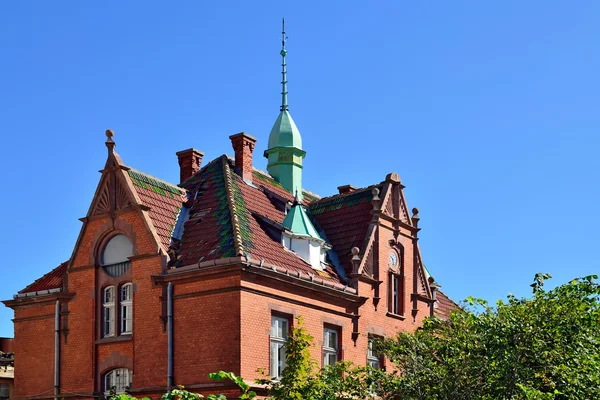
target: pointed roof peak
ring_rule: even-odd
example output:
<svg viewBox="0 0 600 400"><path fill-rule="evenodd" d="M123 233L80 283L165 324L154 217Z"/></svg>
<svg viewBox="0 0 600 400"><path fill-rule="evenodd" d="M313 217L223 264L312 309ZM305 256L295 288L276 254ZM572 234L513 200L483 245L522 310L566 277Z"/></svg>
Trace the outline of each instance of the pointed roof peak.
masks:
<svg viewBox="0 0 600 400"><path fill-rule="evenodd" d="M308 237L319 240L324 242L323 238L319 234L310 219L304 208L299 201L295 200L293 206L287 214L282 223L283 226L291 231L295 235L303 237Z"/></svg>

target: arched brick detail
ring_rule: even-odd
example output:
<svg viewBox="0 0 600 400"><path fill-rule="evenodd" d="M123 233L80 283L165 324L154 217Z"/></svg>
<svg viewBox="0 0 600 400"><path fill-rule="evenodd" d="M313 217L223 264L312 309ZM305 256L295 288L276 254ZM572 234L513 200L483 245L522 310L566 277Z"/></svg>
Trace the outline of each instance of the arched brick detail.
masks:
<svg viewBox="0 0 600 400"><path fill-rule="evenodd" d="M98 366L98 370L100 373L100 377L111 370L118 368L125 368L133 370L133 360L128 356L115 350L115 352L113 352L103 360L99 362Z"/></svg>
<svg viewBox="0 0 600 400"><path fill-rule="evenodd" d="M90 264L99 266L100 255L102 250L110 238L118 234L122 234L128 237L132 243L133 247L133 256L138 255L138 245L136 239L136 235L131 224L127 224L123 219L118 219L114 221L114 228L112 223L108 221L99 229L95 232L92 246L93 250L90 255Z"/></svg>

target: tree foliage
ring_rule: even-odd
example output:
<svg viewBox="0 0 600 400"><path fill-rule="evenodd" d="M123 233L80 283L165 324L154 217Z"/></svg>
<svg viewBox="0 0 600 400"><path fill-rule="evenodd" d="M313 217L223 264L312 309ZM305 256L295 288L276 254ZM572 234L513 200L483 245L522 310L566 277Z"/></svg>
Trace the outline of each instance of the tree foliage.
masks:
<svg viewBox="0 0 600 400"><path fill-rule="evenodd" d="M513 295L491 307L484 300L468 298L466 308L456 310L446 322L435 318L426 320L422 328L413 333L402 333L381 343L381 349L396 366L397 371L389 374L382 381L382 396L387 399L453 399L600 399L600 289L595 276L580 278L548 291L543 288L544 282L551 277L547 274L537 274L532 285L533 294L531 298L517 298Z"/></svg>
<svg viewBox="0 0 600 400"><path fill-rule="evenodd" d="M281 380L273 380L269 378L260 379L256 382L265 385L269 392L269 398L273 400L326 400L349 399L370 399L375 397L374 388L380 377L377 372L367 367L356 367L348 362L340 362L322 369L318 368L318 362L311 357L310 348L314 346L313 339L303 326L302 317L297 317L297 326L293 328L285 345L286 353L286 368L283 370Z"/></svg>

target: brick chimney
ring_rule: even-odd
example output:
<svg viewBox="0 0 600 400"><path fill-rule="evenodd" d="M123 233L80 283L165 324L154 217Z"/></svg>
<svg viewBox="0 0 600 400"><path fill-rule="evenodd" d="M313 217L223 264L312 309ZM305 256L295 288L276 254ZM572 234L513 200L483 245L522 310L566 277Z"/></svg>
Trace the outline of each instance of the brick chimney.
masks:
<svg viewBox="0 0 600 400"><path fill-rule="evenodd" d="M199 171L204 153L194 148L189 149L180 151L176 153L178 160L180 168L180 184L192 176Z"/></svg>
<svg viewBox="0 0 600 400"><path fill-rule="evenodd" d="M353 186L348 184L348 185L339 186L338 188L339 194L346 194L354 192L356 189L357 188Z"/></svg>
<svg viewBox="0 0 600 400"><path fill-rule="evenodd" d="M246 182L251 183L252 181L252 174L253 170L252 161L254 147L257 139L243 132L230 136L230 137L235 154L235 170Z"/></svg>

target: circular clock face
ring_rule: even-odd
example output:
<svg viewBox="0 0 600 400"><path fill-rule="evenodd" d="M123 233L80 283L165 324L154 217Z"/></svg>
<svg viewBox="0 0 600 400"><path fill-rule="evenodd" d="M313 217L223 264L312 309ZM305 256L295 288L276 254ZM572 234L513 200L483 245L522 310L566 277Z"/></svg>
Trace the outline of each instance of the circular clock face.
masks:
<svg viewBox="0 0 600 400"><path fill-rule="evenodd" d="M392 266L396 266L397 264L397 256L395 252L393 252L389 254L389 265Z"/></svg>

